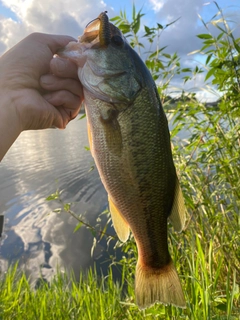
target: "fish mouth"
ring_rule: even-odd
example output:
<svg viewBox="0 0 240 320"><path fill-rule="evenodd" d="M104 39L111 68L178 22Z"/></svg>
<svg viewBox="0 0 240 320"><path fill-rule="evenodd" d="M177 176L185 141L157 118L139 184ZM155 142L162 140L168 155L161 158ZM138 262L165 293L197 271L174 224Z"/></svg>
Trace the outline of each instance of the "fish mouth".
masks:
<svg viewBox="0 0 240 320"><path fill-rule="evenodd" d="M123 37L121 31L111 23L110 24L109 19L107 15L107 11L100 13L100 15L95 19L88 23L84 31L83 35L79 38L79 42L82 43L87 44L96 45L96 47L107 47L110 43L113 36L116 35L120 36L121 38Z"/></svg>
<svg viewBox="0 0 240 320"><path fill-rule="evenodd" d="M80 41L82 43L89 43L93 44L98 42L101 47L105 47L108 46L111 40L111 35L109 19L107 15L107 11L100 13L100 15L95 19L88 23L88 24L84 30L84 34L81 36Z"/></svg>

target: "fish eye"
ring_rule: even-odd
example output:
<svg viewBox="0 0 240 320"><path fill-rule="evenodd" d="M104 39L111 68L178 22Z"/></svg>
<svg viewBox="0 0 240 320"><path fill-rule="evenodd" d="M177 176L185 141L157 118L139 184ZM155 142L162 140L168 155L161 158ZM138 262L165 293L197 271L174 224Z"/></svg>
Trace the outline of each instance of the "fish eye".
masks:
<svg viewBox="0 0 240 320"><path fill-rule="evenodd" d="M111 40L114 44L118 46L122 46L124 43L124 42L121 36L118 35L114 35L111 39Z"/></svg>

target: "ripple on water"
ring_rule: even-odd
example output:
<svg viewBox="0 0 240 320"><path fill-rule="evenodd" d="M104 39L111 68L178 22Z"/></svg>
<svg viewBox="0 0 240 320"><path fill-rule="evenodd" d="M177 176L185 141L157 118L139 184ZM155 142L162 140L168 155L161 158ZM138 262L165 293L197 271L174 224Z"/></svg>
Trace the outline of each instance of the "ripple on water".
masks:
<svg viewBox="0 0 240 320"><path fill-rule="evenodd" d="M90 172L88 171L94 163L89 151L84 150L84 146L88 146L86 123L85 119L79 121L75 119L68 126L66 130L48 130L23 132L5 157L0 166L0 210L5 216L4 235L1 241L0 256L0 268L3 272L10 263L20 259L20 264L30 273L33 278L38 278L40 271L47 279L52 276L57 266L60 266L73 269L77 275L81 268L85 268L93 263L90 253L92 244L92 235L84 228L73 234L76 223L75 219L66 213L57 214L51 211L60 204L45 201L45 198L58 189L63 190L62 197L65 202L74 202L74 211L78 214L86 212L86 218L90 223L94 223L97 215L105 209L107 198L96 169Z"/></svg>

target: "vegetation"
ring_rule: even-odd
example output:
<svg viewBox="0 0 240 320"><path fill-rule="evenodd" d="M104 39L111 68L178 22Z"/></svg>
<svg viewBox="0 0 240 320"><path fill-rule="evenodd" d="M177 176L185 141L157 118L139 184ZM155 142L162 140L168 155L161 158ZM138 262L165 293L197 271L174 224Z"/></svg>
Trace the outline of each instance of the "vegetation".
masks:
<svg viewBox="0 0 240 320"><path fill-rule="evenodd" d="M42 282L36 291L31 287L24 274L17 275L17 266L9 270L0 283L0 318L5 319L167 319L239 319L240 311L240 293L239 289L240 273L240 141L240 114L239 109L240 87L240 39L235 38L220 8L216 4L218 11L209 23L202 21L206 29L206 33L197 36L203 41L203 47L195 52L205 55L206 82L204 90L208 90L221 96L217 107L198 102L196 94L179 89L179 101L174 98L171 91L171 80L176 76L182 75L183 83L190 81L204 70L197 68L182 68L178 54L169 55L166 48L158 48L160 35L169 25L163 26L159 24L154 28L144 27L145 32L144 37L148 40L150 47L146 56L146 63L158 85L158 89L168 116L173 124L172 136L174 160L179 173L189 217L186 228L182 234L175 234L170 228L169 243L172 257L180 274L188 307L184 310L159 304L140 312L134 303L134 277L137 254L133 237L125 244L117 242L115 247L121 247L123 252L123 260L113 263L122 266L122 282L114 283L110 267L107 278L97 276L96 271L91 270L77 282L73 278L58 274L50 285ZM121 12L119 16L112 19L130 40L131 44L140 52L145 49L139 38L139 31L143 14L133 9L132 22L128 21L125 12ZM62 204L59 190L47 200L58 200L66 211L74 215L79 220L78 230L83 224L91 230L95 244L103 235L106 229L97 230L89 225L71 211L70 204ZM188 131L188 137L182 141L179 136L182 130ZM213 36L211 25L220 31L217 36ZM175 100L176 109L171 111L171 98Z"/></svg>

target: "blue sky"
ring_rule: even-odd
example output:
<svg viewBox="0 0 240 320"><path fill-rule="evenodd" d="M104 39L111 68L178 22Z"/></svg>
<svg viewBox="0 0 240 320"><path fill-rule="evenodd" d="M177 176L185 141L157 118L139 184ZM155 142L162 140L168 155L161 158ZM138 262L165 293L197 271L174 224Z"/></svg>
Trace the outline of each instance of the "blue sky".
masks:
<svg viewBox="0 0 240 320"><path fill-rule="evenodd" d="M57 0L0 0L0 55L30 33L35 32L39 32L61 34L67 34L76 37L81 34L86 24L101 12L107 10L110 18L118 15L120 10L125 10L130 20L133 1L129 0L87 0ZM195 35L206 32L198 16L199 14L207 23L217 12L217 8L213 1L195 0L135 0L134 2L138 11L141 7L144 14L143 24L150 26L154 26L157 22L163 25L179 18L178 22L167 29L161 37L161 46L167 46L167 50L170 54L177 52L181 58L183 66L189 67L194 65L193 57L189 57L188 53L200 48L201 44L200 40ZM218 0L217 3L224 10L224 15L238 23L233 24L236 36L240 37L240 0ZM201 85L204 77L197 79L196 85ZM194 57L202 62L202 57Z"/></svg>

